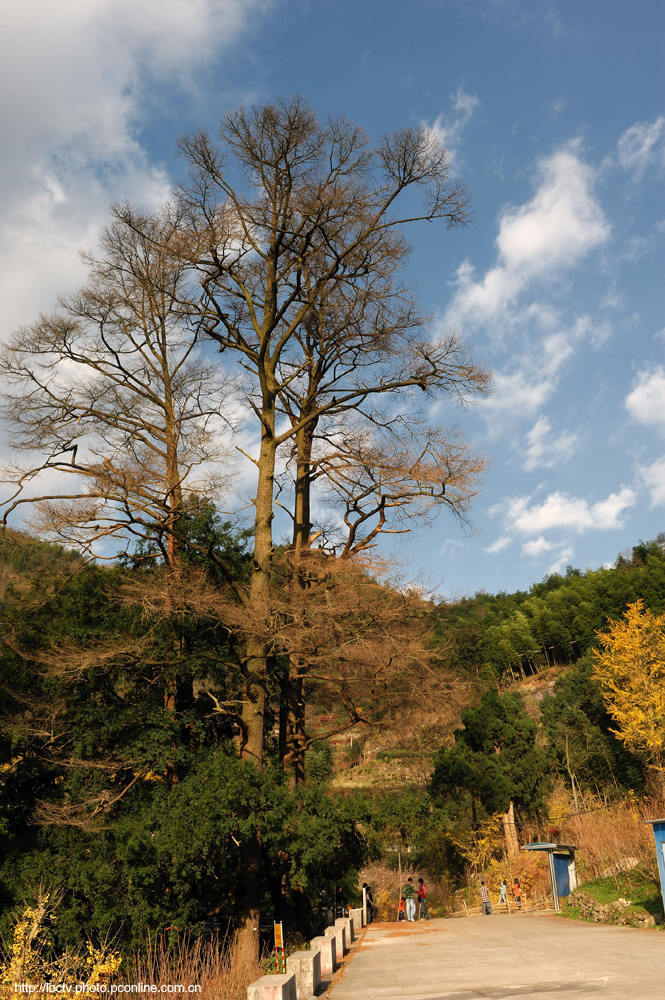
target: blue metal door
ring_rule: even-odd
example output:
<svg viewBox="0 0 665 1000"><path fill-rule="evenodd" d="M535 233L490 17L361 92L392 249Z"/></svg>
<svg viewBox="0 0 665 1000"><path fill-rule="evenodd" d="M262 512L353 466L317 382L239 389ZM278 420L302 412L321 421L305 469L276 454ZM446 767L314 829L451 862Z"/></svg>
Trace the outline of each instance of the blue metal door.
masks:
<svg viewBox="0 0 665 1000"><path fill-rule="evenodd" d="M663 905L665 910L665 819L660 819L651 821L653 828L660 879L661 883L661 892L663 900Z"/></svg>
<svg viewBox="0 0 665 1000"><path fill-rule="evenodd" d="M567 854L560 854L554 853L553 857L557 890L559 898L566 897L570 894L570 885L569 870L570 856Z"/></svg>

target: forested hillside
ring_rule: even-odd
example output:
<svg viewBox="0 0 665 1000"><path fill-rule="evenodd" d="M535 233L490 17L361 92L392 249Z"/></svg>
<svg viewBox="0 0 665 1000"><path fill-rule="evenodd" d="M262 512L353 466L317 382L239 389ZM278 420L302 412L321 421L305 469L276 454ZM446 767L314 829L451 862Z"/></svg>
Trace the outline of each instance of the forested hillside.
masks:
<svg viewBox="0 0 665 1000"><path fill-rule="evenodd" d="M648 763L617 738L587 651L609 616L621 617L626 602L642 595L656 613L665 607L665 563L660 542L639 545L614 568L553 578L525 593L491 596L417 611L418 628L430 627L433 656L418 685L408 669L372 690L356 691L350 720L343 656L337 681L326 678L324 722L320 697L311 699L304 727L310 738L302 782L289 782L287 752L280 738L278 690L270 698L265 730L271 765L261 772L237 756L237 661L228 632L212 609L192 606L166 617L158 601L161 571L137 559L112 569L85 564L69 551L10 532L0 539L0 564L6 583L0 606L3 639L1 743L2 905L5 931L11 909L41 882L64 892L56 935L64 943L111 930L127 943L140 941L150 929L218 927L236 921L251 834L259 825L266 858L262 871L263 907L305 930L316 926L320 896L386 848L401 844L429 874L455 886L474 854L474 834L513 804L518 828L547 830L550 796L558 781L578 806L587 795L609 799L644 788ZM241 580L246 573L246 540L211 515L192 528ZM373 747L373 778L360 794L331 782L355 761L333 735L346 717L357 746ZM525 707L518 676L542 668L546 695ZM550 657L508 646L496 637L515 636L517 620L528 645L537 634ZM380 768L391 759L417 765L399 790ZM563 668L564 643L576 643L576 661Z"/></svg>
<svg viewBox="0 0 665 1000"><path fill-rule="evenodd" d="M575 662L593 644L596 631L603 627L608 617L620 617L628 604L640 598L649 608L661 609L665 602L665 562L663 556L665 536L660 535L653 542L640 542L628 553L622 553L610 567L584 572L569 566L565 575L551 575L525 592L493 595L481 594L452 605L440 605L435 614L437 638L444 662L462 670L497 678L522 678L546 666Z"/></svg>

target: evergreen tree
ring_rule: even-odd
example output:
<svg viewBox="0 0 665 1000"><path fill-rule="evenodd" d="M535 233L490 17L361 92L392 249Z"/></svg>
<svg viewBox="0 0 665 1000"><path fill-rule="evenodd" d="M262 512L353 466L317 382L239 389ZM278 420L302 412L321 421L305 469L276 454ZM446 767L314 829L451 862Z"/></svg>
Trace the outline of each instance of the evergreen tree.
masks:
<svg viewBox="0 0 665 1000"><path fill-rule="evenodd" d="M509 692L502 696L494 689L483 694L479 704L464 711L462 715L463 728L456 730L454 746L436 754L430 790L436 800L461 792L468 792L488 813L507 812L512 802L524 817L535 815L542 807L546 781L545 756L536 744L537 726L525 710L521 696L516 692Z"/></svg>

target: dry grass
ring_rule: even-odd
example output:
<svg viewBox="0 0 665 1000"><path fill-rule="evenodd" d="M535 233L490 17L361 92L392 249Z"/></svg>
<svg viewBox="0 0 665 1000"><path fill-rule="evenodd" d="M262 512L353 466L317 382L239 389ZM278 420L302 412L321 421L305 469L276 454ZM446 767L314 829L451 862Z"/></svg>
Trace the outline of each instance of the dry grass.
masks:
<svg viewBox="0 0 665 1000"><path fill-rule="evenodd" d="M658 883L657 863L652 828L645 820L665 815L665 802L661 795L642 799L630 795L620 802L595 807L568 817L561 828L567 841L576 844L578 848L577 859L578 872L581 882L601 877L616 875L622 872L633 872L636 881L647 879Z"/></svg>
<svg viewBox="0 0 665 1000"><path fill-rule="evenodd" d="M201 985L201 993L191 994L204 1000L246 1000L247 986L265 973L260 964L242 955L233 939L222 941L215 939L192 939L186 936L178 938L171 935L150 940L145 949L130 958L124 970L125 981L159 985L168 984Z"/></svg>

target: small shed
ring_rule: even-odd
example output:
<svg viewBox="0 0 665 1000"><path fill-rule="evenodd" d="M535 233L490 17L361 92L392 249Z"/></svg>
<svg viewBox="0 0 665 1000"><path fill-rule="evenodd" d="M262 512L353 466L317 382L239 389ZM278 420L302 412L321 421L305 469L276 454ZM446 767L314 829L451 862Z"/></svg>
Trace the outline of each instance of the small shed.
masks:
<svg viewBox="0 0 665 1000"><path fill-rule="evenodd" d="M538 842L522 846L520 850L529 851L542 851L547 852L554 908L557 912L560 908L560 899L568 896L578 886L576 870L575 853L576 845Z"/></svg>
<svg viewBox="0 0 665 1000"><path fill-rule="evenodd" d="M645 821L652 826L654 835L658 867L659 871L663 904L665 910L665 818L662 818Z"/></svg>

